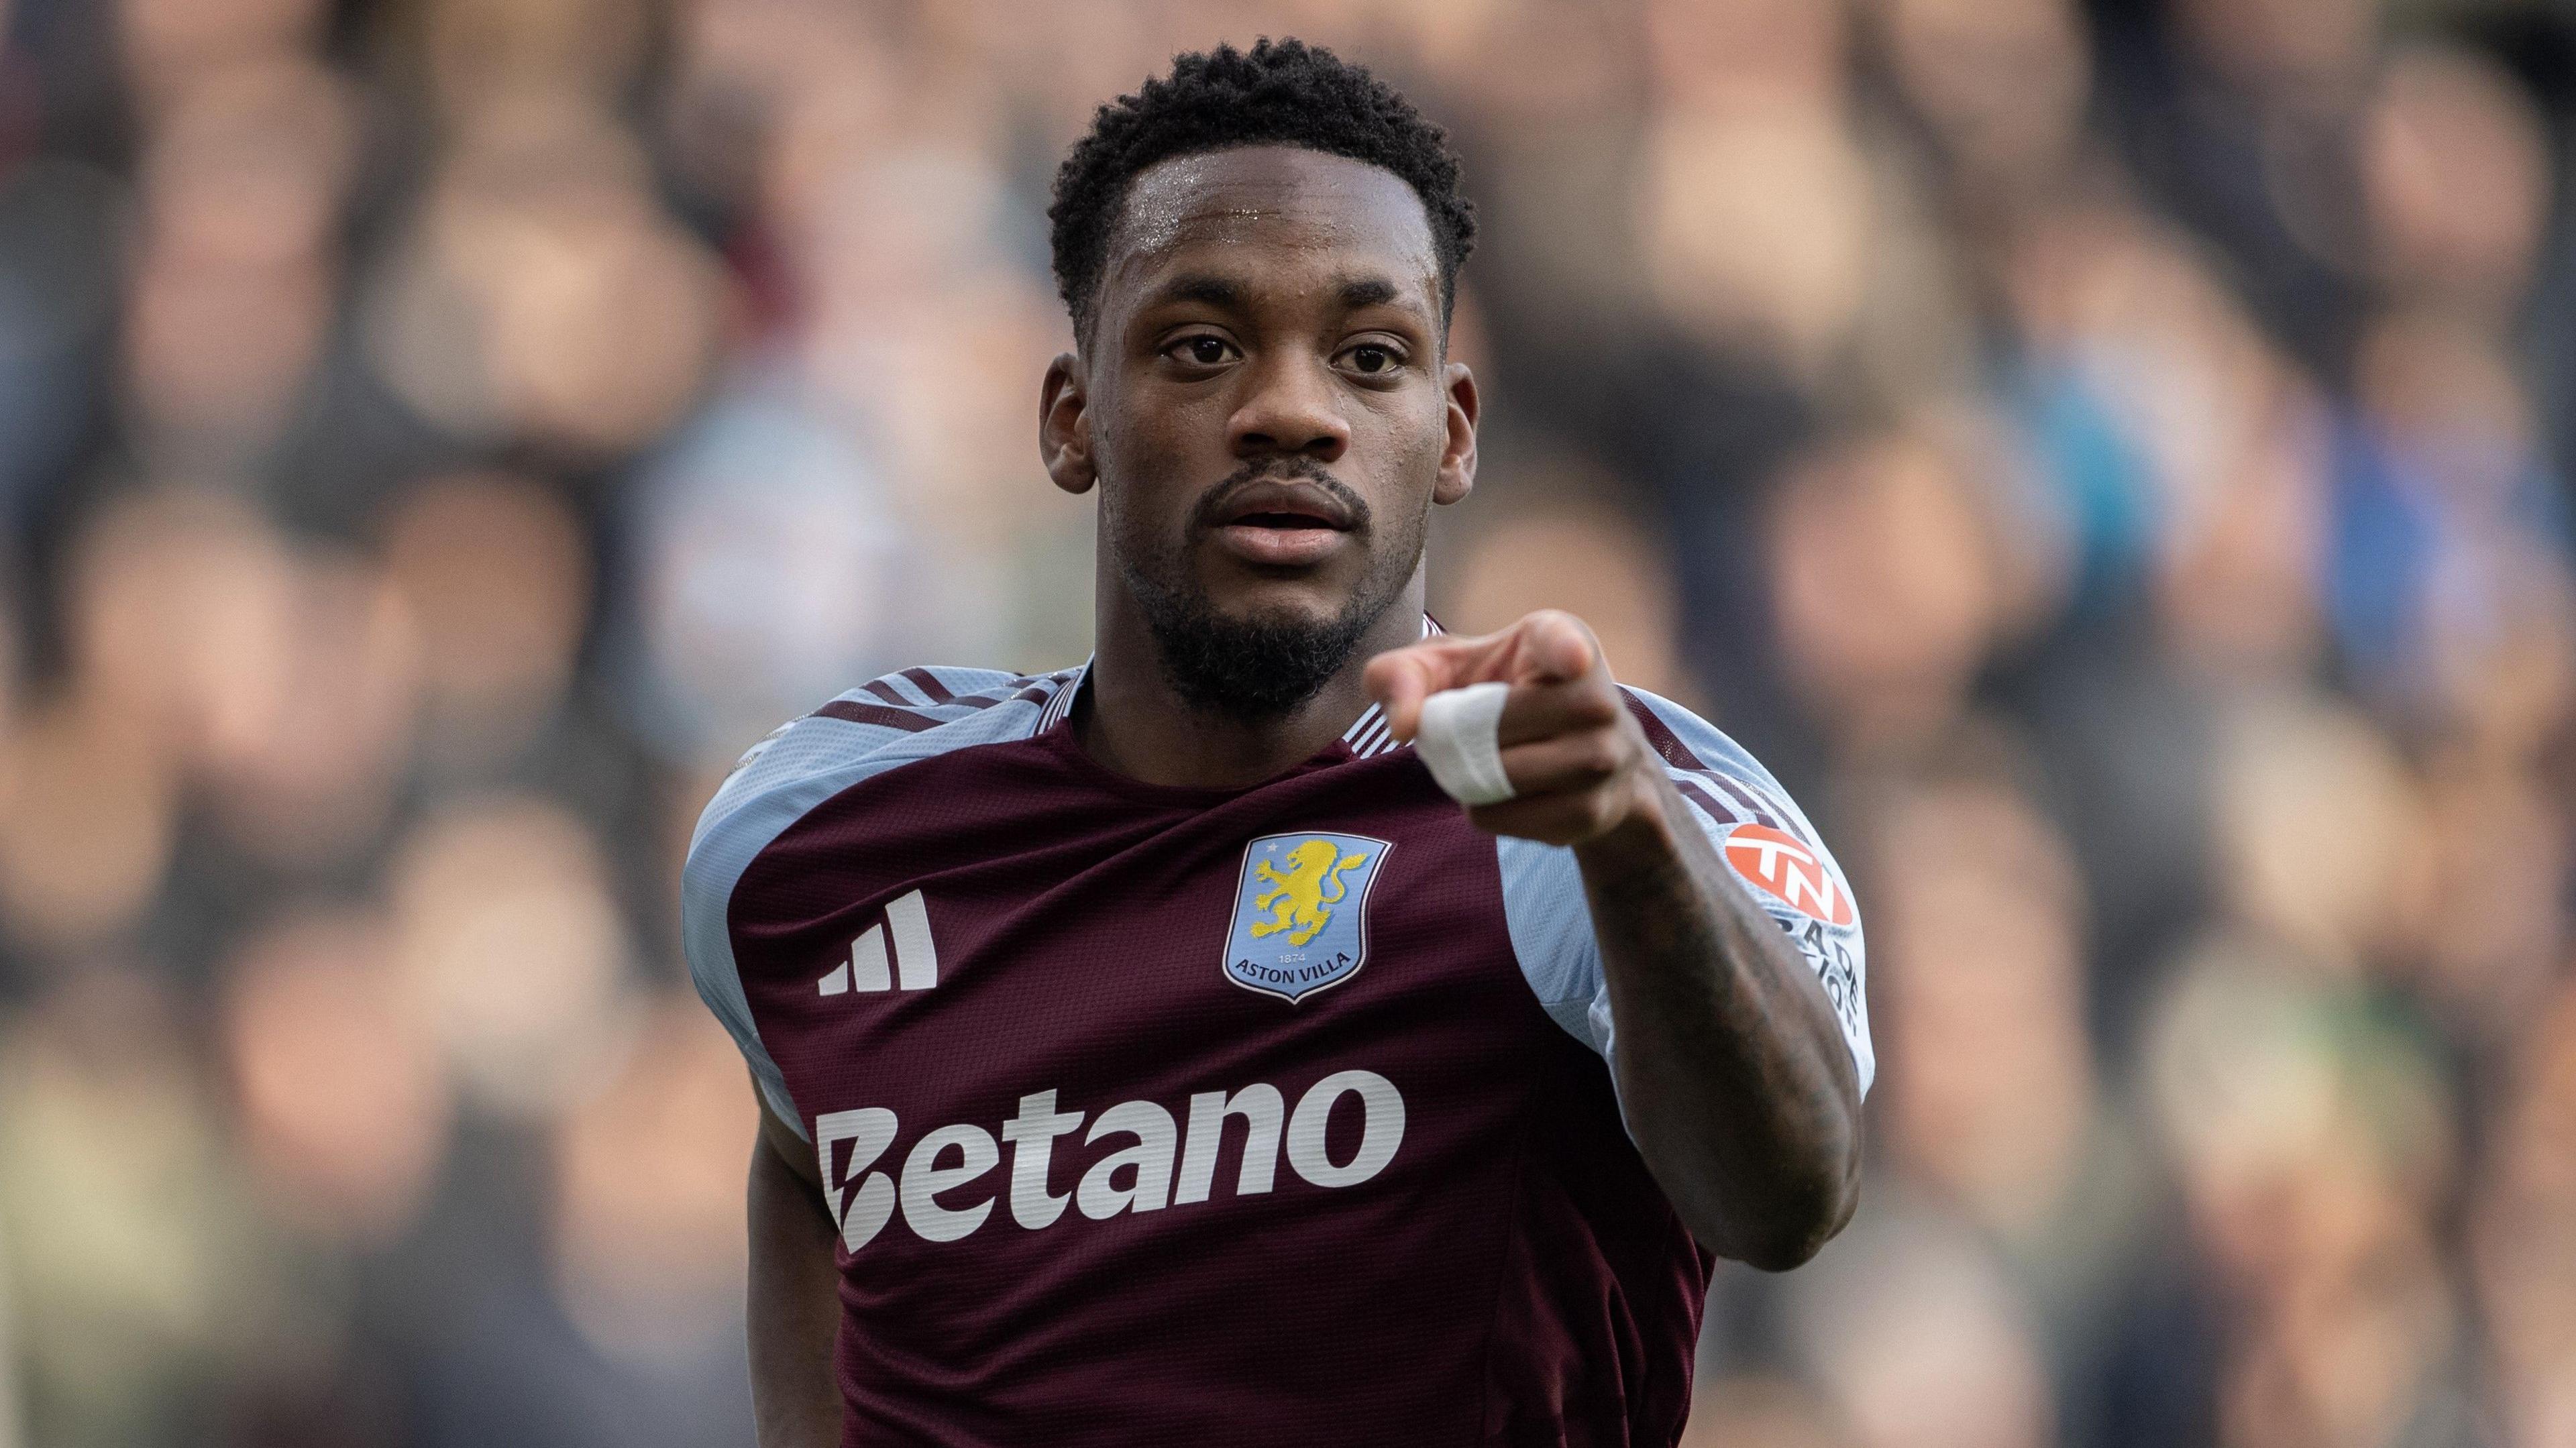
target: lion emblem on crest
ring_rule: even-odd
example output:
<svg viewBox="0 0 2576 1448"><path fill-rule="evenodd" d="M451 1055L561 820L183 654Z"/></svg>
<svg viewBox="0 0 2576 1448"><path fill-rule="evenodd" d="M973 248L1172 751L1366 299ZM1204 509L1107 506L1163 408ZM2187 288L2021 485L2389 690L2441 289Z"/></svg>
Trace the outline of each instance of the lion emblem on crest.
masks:
<svg viewBox="0 0 2576 1448"><path fill-rule="evenodd" d="M1250 935L1261 939L1284 932L1290 944L1304 947L1332 920L1333 908L1346 896L1341 874L1368 863L1365 851L1343 855L1332 842L1321 838L1303 841L1287 852L1289 867L1284 873L1265 861L1254 863L1256 876L1271 886L1252 901L1255 911L1270 911L1270 919L1251 924Z"/></svg>

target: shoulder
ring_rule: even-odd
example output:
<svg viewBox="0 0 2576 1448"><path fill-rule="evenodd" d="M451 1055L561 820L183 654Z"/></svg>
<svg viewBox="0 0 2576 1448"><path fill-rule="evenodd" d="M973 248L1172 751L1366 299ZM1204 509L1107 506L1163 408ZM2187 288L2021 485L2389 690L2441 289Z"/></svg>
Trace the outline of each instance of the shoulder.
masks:
<svg viewBox="0 0 2576 1448"><path fill-rule="evenodd" d="M944 667L907 669L854 688L773 732L746 752L705 809L693 833L682 874L680 907L682 948L699 994L738 1043L773 1111L787 1122L801 1123L801 1116L754 1020L733 948L731 916L735 893L751 864L778 836L815 806L867 779L960 749L1027 738L1052 725L1067 706L1079 669L1043 675Z"/></svg>
<svg viewBox="0 0 2576 1448"><path fill-rule="evenodd" d="M1775 777L1734 739L1680 704L1646 690L1620 686L1628 706L1652 746L1695 805L1707 810L1717 824L1750 823L1782 830L1820 847L1817 831Z"/></svg>
<svg viewBox="0 0 2576 1448"><path fill-rule="evenodd" d="M751 746L703 811L691 838L683 880L683 910L720 904L753 856L797 818L832 796L875 776L957 750L1029 738L1056 721L1080 672L1077 668L1036 675L946 666L906 668L845 692Z"/></svg>

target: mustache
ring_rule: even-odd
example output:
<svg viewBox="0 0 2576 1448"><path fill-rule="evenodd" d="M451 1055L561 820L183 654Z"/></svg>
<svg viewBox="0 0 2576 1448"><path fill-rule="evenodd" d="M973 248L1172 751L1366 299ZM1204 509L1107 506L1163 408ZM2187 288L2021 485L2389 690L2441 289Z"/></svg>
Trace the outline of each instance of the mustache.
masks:
<svg viewBox="0 0 2576 1448"><path fill-rule="evenodd" d="M1193 507L1189 524L1191 531L1198 532L1216 527L1234 495L1254 483L1295 480L1314 483L1332 496L1349 514L1352 533L1368 533L1372 514L1366 501L1312 457L1299 456L1250 461L1207 490Z"/></svg>

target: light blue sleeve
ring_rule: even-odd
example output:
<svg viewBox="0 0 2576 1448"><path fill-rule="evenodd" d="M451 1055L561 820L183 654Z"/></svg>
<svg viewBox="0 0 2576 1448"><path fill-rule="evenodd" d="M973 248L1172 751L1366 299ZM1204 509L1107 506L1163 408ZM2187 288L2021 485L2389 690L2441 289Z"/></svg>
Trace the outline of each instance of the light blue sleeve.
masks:
<svg viewBox="0 0 2576 1448"><path fill-rule="evenodd" d="M1875 1076L1865 996L1865 944L1860 920L1843 873L1809 822L1769 773L1725 735L1675 703L1631 689L1632 702L1696 822L1770 916L1787 932L1818 975L1835 1010L1864 1094ZM1503 836L1497 845L1507 928L1521 969L1543 1009L1562 1027L1609 1059L1615 1050L1616 1031L1598 945L1572 850ZM1748 832L1729 849L1739 830Z"/></svg>
<svg viewBox="0 0 2576 1448"><path fill-rule="evenodd" d="M696 991L739 1048L770 1110L801 1133L806 1130L780 1070L758 1033L733 953L728 915L733 890L753 858L793 817L772 818L779 810L759 808L783 771L760 768L765 758L810 720L798 720L784 726L749 750L700 816L683 868L680 901L682 947ZM836 730L804 729L805 737L776 763L784 767L813 746L813 735L849 734L858 727L845 725ZM738 826L748 808L761 816L748 830ZM855 751L859 742L846 739L842 748Z"/></svg>

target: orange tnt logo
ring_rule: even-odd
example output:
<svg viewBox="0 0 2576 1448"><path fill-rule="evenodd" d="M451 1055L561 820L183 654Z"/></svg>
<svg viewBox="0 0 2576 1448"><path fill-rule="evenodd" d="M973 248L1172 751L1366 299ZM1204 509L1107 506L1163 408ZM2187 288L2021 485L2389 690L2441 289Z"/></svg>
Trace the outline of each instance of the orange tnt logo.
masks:
<svg viewBox="0 0 2576 1448"><path fill-rule="evenodd" d="M1854 923L1855 913L1850 896L1815 850L1792 835L1769 826L1748 823L1735 826L1722 846L1730 866L1743 878L1789 906L1830 926L1846 927Z"/></svg>

